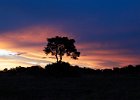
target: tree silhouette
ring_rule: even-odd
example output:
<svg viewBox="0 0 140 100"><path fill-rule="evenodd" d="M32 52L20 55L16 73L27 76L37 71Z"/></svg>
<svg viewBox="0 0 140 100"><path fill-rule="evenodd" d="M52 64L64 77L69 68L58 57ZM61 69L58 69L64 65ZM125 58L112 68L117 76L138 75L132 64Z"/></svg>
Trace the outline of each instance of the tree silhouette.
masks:
<svg viewBox="0 0 140 100"><path fill-rule="evenodd" d="M49 55L47 54L51 54L56 57L57 61L57 63L62 61L62 55L63 57L65 53L68 57L69 56L74 59L78 59L79 55L80 57L80 52L78 52L74 44L75 42L75 40L73 39L68 39L68 37L63 37L55 36L57 37L49 38L47 40L48 42L44 50L42 50L46 53L45 54Z"/></svg>

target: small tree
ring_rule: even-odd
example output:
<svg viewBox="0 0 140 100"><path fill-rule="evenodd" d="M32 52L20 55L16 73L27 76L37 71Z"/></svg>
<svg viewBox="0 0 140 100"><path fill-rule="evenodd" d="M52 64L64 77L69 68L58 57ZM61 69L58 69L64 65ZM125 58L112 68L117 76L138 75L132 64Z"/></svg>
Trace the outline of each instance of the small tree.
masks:
<svg viewBox="0 0 140 100"><path fill-rule="evenodd" d="M49 55L47 54L51 54L56 57L57 61L57 63L62 61L62 55L63 57L65 53L68 57L69 56L74 59L78 59L79 55L80 57L80 51L79 53L74 45L75 41L74 39L68 39L68 37L61 37L57 36L53 38L48 38L47 40L48 42L44 50L42 50L46 53L45 54Z"/></svg>

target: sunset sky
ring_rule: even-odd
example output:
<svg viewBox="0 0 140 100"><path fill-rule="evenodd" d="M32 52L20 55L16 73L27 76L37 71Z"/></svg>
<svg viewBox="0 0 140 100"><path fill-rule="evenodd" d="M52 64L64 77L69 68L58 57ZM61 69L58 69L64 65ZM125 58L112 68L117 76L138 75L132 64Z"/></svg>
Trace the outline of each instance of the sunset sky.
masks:
<svg viewBox="0 0 140 100"><path fill-rule="evenodd" d="M69 62L74 65L78 65L83 67L98 68L108 68L119 67L131 64L135 65L140 63L140 0L0 0L0 70L6 68L10 68L20 66L25 66L40 65L44 67L45 65L56 61L55 57L46 56L43 51L45 44L47 43L46 38L57 36L67 36L76 40L76 44L77 50L81 52L81 56L79 60L75 60L64 57L65 61Z"/></svg>

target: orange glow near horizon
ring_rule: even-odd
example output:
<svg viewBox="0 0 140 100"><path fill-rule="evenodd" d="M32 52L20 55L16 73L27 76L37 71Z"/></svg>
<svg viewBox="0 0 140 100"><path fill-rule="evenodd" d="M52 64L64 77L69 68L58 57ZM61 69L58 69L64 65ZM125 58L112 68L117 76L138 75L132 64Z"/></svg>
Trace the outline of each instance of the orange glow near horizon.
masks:
<svg viewBox="0 0 140 100"><path fill-rule="evenodd" d="M31 28L27 28L11 32L3 33L0 38L1 43L0 44L0 70L2 70L5 68L11 68L19 66L23 66L40 65L44 67L45 65L56 61L57 60L53 58L44 54L43 49L47 41L46 42L46 38L51 37L58 36L56 35L63 36L67 36L71 38L73 38L75 37L68 33L66 33L58 29L49 27L29 27ZM119 50L97 50L94 48L101 48L102 46L101 44L95 43L86 44L88 43L83 43L81 44L76 44L77 49L81 52L81 58L80 56L79 60L74 60L67 57L63 57L64 61L69 62L74 65L78 65L82 67L99 68L111 68L111 66L114 67L121 67L116 65L112 66L114 64L110 64L116 62L123 66L131 63L132 64L137 64L138 62L137 58L136 56L132 57L133 56L129 57L128 55L119 55L119 54L127 51ZM4 53L5 53L5 55L1 55Z"/></svg>

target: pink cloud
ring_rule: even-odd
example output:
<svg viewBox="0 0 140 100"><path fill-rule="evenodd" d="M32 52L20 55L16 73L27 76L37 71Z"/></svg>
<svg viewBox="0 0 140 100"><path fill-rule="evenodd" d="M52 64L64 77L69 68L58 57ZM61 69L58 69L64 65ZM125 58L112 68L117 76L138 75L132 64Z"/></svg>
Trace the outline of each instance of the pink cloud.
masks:
<svg viewBox="0 0 140 100"><path fill-rule="evenodd" d="M75 38L75 40L76 40L75 36L73 36L69 33L63 32L62 30L55 28L49 27L44 27L32 27L18 30L10 32L5 33L1 33L0 42L1 40L0 47L1 49L10 50L10 51L19 53L22 52L27 52L21 55L13 56L14 60L11 62L9 63L16 63L12 65L18 65L20 63L24 65L30 65L36 62L39 63L51 62L55 62L55 59L50 56L46 56L43 51L43 49L46 43L46 38L51 37L58 36L56 35L63 36L67 36L71 38ZM138 60L139 56L134 55L132 56L128 50L122 49L108 49L108 47L116 46L117 44L112 43L108 44L95 42L85 43L87 42L83 43L76 42L76 45L77 49L81 52L81 56L78 61L77 59L76 61L66 57L64 57L65 61L69 61L72 64L81 66L85 67L98 68L110 68L114 67L119 66L117 67L124 66L130 64L138 64L139 62ZM18 59L18 56L22 57L18 64L17 64L15 59ZM0 61L2 61L2 59L9 59L7 58L3 58L1 57ZM13 58L8 58L11 59ZM0 64L3 65L5 64Z"/></svg>

